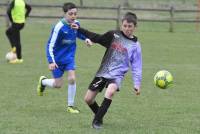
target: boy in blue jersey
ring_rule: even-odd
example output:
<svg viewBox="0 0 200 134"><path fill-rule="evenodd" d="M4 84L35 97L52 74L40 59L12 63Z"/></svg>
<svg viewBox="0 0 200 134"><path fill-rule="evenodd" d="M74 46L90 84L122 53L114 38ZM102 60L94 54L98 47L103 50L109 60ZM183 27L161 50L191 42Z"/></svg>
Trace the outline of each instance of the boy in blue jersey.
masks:
<svg viewBox="0 0 200 134"><path fill-rule="evenodd" d="M74 102L76 90L75 73L76 66L75 65L76 40L77 36L80 39L85 40L87 45L92 45L92 42L88 39L87 39L81 34L76 30L71 28L70 25L73 23L77 23L75 24L80 25L78 21L76 20L77 16L77 8L75 4L71 3L66 3L63 5L64 17L64 18L59 21L55 26L52 31L49 39L47 45L46 49L47 59L49 64L49 68L52 72L53 78L51 79L46 78L48 77L42 76L40 77L37 89L38 96L42 96L46 86L48 87L59 88L63 85L63 80L62 76L66 70L68 74L67 78L68 80L68 96L67 103L68 101L67 111L71 113L79 113L78 109L74 107Z"/></svg>

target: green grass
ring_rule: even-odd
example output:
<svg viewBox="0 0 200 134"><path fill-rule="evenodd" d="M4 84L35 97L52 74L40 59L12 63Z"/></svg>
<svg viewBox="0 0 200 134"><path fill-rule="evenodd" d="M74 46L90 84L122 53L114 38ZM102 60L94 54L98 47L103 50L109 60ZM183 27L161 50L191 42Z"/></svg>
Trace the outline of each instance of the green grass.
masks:
<svg viewBox="0 0 200 134"><path fill-rule="evenodd" d="M57 20L46 20L45 23L32 19L30 19L22 33L22 42L24 63L20 65L11 65L6 62L4 57L9 48L9 44L4 34L5 28L3 24L0 24L0 35L1 41L0 50L0 72L1 76L0 83L0 134L72 134L92 134L96 133L101 134L190 134L200 134L200 114L199 116L200 106L199 87L200 69L199 56L200 50L199 41L200 43L199 33L189 32L191 27L185 27L185 32L181 32L170 33L163 29L163 24L159 24L141 23L138 28L137 34L142 45L143 57L143 79L141 96L135 96L132 91L132 81L130 71L126 76L120 92L114 97L113 102L104 120L104 128L99 131L91 129L91 121L93 117L92 113L84 102L83 98L89 84L99 66L100 60L104 53L105 49L97 45L90 48L85 47L83 43L79 41L76 58L77 64L77 90L76 103L82 112L78 115L68 114L65 110L67 90L67 82L59 91L55 90L47 89L47 94L41 98L36 95L36 88L39 76L44 75L51 76L48 67L45 56L45 45L53 22ZM165 69L171 72L174 77L174 83L171 88L164 90L158 89L153 83L153 77L156 72L161 69ZM109 22L100 23L99 21L81 21L83 26L101 33L115 28L115 23ZM98 104L102 101L103 93L97 97ZM180 25L180 29L184 27Z"/></svg>

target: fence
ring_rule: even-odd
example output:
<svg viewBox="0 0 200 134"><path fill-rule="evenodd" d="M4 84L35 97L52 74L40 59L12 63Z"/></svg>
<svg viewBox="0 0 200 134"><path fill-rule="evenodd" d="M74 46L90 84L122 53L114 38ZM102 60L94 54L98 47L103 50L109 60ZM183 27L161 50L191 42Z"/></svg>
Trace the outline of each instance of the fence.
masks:
<svg viewBox="0 0 200 134"><path fill-rule="evenodd" d="M169 13L169 15L168 19L158 19L152 18L142 19L142 18L137 21L146 22L158 22L169 23L169 31L172 32L174 31L174 23L194 23L199 24L200 22L200 21L199 17L196 17L196 19L178 19L174 17L176 15L174 14L183 13L194 13L199 14L200 12L200 10L192 10L176 9L173 7L172 7L169 9L160 9L142 8L129 8L121 7L120 5L117 7L100 7L82 6L78 7L81 11L81 9L98 10L111 10L116 12L117 14L116 16L112 17L89 17L79 16L78 19L82 19L97 20L108 20L115 21L116 23L116 28L118 29L120 24L121 16L122 12L127 10L132 11L138 11L157 12L162 12ZM39 8L46 8L44 9L51 8L60 8L63 6L61 5L43 5L31 4L32 8L38 8L39 11ZM30 15L31 18L42 18L40 19L49 18L59 18L62 16L54 15L40 15L36 14L38 15ZM0 3L0 7L7 7L7 3ZM4 14L0 13L0 17L6 17L5 12Z"/></svg>

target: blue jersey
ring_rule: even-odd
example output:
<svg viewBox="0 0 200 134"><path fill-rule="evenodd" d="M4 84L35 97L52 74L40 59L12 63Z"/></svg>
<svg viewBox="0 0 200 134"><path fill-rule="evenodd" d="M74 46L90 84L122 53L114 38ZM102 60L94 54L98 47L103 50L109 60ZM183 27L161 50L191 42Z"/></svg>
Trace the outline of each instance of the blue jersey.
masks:
<svg viewBox="0 0 200 134"><path fill-rule="evenodd" d="M56 24L52 30L50 37L48 41L46 49L47 59L49 63L53 63L53 62L59 65L66 64L70 64L68 63L74 62L75 58L76 46L76 39L77 37L83 40L85 40L86 39L84 35L80 34L77 30L71 28L69 24L67 24L67 23L64 18L63 18ZM75 21L76 24L80 25L78 21Z"/></svg>

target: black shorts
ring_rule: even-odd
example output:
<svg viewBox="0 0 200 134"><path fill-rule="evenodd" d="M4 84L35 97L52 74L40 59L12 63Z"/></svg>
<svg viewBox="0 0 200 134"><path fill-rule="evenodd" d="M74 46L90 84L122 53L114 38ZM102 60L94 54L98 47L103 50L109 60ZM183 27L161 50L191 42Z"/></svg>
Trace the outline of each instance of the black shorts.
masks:
<svg viewBox="0 0 200 134"><path fill-rule="evenodd" d="M97 91L101 92L104 88L107 88L109 84L114 83L116 83L114 79L109 79L102 77L95 77L91 83L90 84L88 88L89 90L93 91Z"/></svg>

